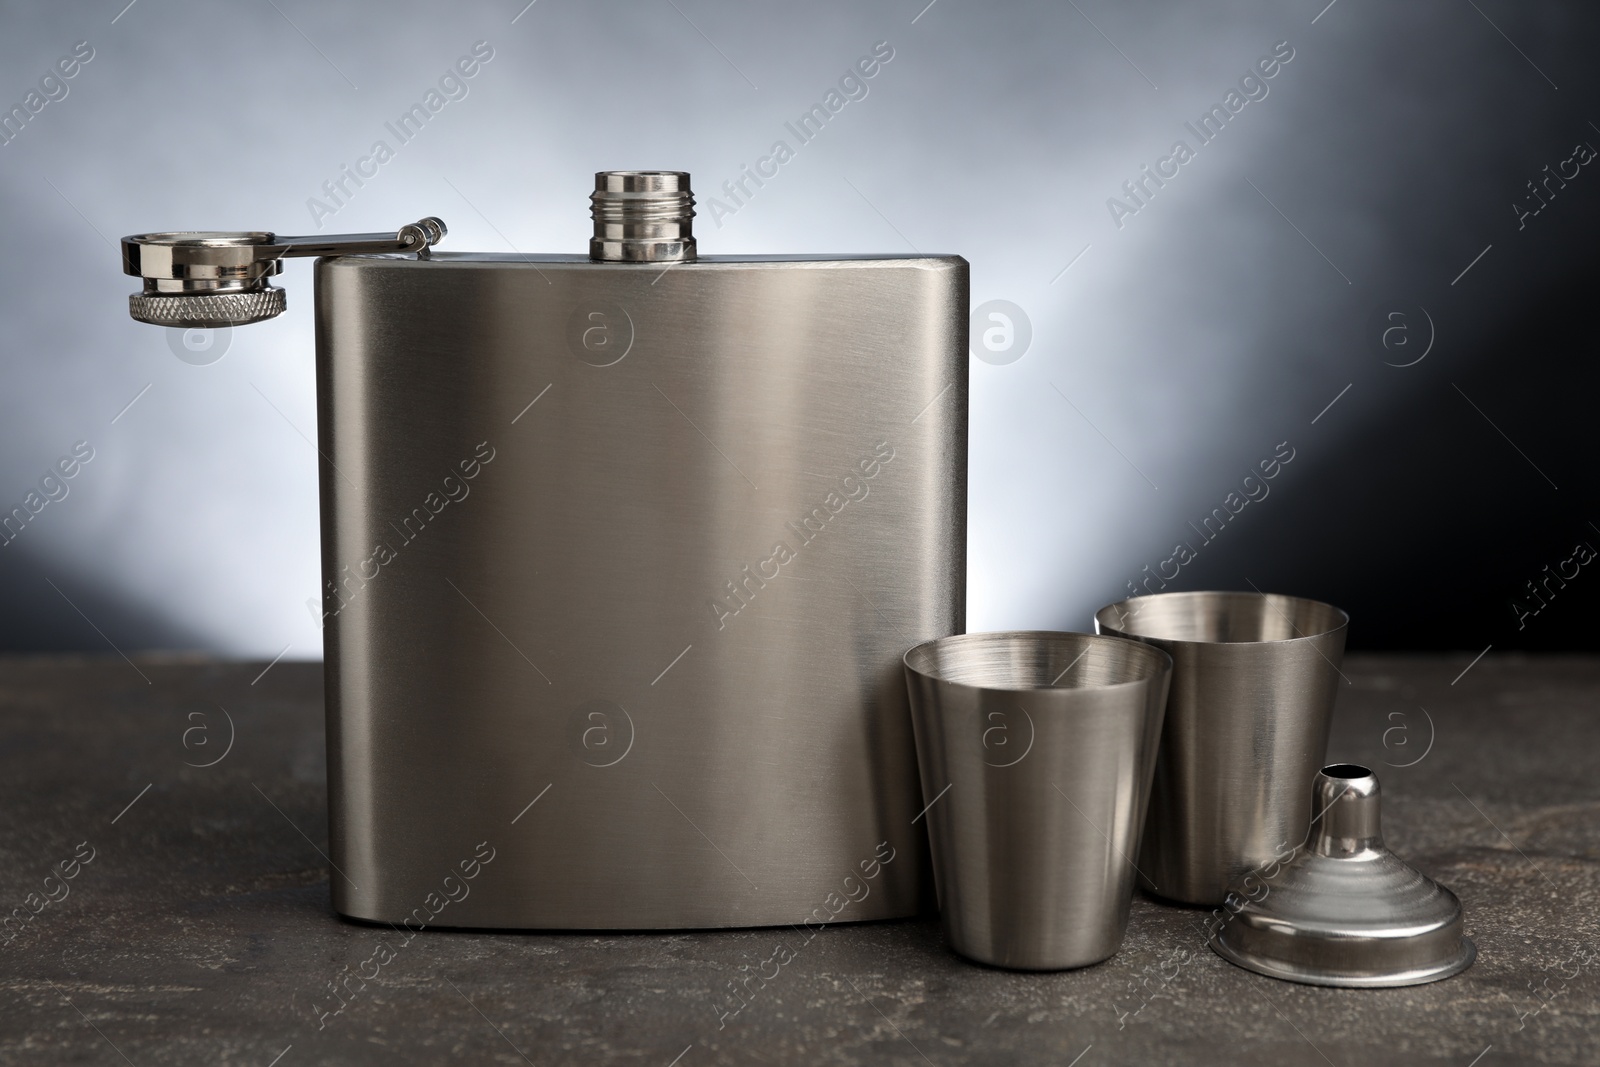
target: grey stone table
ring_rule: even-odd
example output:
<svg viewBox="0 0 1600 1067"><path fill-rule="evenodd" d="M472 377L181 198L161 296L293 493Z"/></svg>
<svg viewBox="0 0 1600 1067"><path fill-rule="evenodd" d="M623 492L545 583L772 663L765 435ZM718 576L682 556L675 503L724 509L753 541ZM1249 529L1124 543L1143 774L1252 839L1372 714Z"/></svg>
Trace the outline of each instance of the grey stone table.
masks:
<svg viewBox="0 0 1600 1067"><path fill-rule="evenodd" d="M736 1016L719 1021L713 997L797 935L790 929L618 935L426 932L405 945L391 928L343 922L330 911L320 667L149 659L0 659L0 912L11 914L0 935L0 1063L147 1064L604 1063L689 1067L713 1064L1264 1064L1403 1065L1600 1064L1600 788L1594 766L1600 743L1600 657L1483 658L1463 674L1469 657L1351 656L1329 757L1372 765L1382 774L1390 846L1459 893L1480 956L1460 978L1391 992L1332 990L1275 982L1232 967L1203 947L1204 913L1136 900L1124 949L1109 962L1076 972L1030 976L971 966L948 952L933 920L826 928ZM394 956L332 1016L328 985L380 952Z"/></svg>

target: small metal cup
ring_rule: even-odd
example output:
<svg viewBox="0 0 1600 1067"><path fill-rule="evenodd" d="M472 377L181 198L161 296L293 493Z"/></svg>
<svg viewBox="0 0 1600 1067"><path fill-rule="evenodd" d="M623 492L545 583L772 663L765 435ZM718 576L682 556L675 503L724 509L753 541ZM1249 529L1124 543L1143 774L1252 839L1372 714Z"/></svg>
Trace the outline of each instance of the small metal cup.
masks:
<svg viewBox="0 0 1600 1067"><path fill-rule="evenodd" d="M1139 859L1140 882L1148 891L1180 903L1213 906L1224 903L1230 883L1304 841L1310 824L1311 783L1324 762L1349 617L1331 604L1280 595L1232 592L1180 592L1133 598L1103 607L1096 614L1097 632L1142 640L1169 652L1174 662L1172 687Z"/></svg>
<svg viewBox="0 0 1600 1067"><path fill-rule="evenodd" d="M986 964L1025 970L1054 970L1086 966L1114 955L1123 940L1133 892L1133 859L1150 789L1171 669L1170 656L1138 642L1078 633L1004 632L949 636L915 646L904 658L933 863L945 937L957 953Z"/></svg>

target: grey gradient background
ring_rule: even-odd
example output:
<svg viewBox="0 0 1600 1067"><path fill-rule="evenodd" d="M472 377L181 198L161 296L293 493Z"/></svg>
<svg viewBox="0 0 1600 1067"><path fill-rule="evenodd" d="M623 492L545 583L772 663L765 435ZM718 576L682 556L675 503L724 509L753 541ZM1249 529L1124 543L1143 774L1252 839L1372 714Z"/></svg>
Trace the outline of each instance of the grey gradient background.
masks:
<svg viewBox="0 0 1600 1067"><path fill-rule="evenodd" d="M198 649L232 655L318 657L321 636L305 604L319 583L310 266L288 266L289 315L235 332L222 360L198 367L175 358L164 331L129 321L117 237L167 228L316 231L307 203L480 39L495 57L321 229L387 231L427 213L447 219L450 249L583 250L593 170L669 167L694 172L702 252L959 252L973 263L973 301L1012 300L1031 318L1032 346L1014 363L972 362L969 628L1087 628L1092 611L1156 565L1282 441L1296 458L1168 588L1256 587L1329 599L1351 610L1353 647L1592 648L1599 578L1582 571L1519 629L1511 601L1586 539L1600 546L1594 472L1593 248L1600 231L1600 165L1588 166L1520 229L1512 205L1581 141L1600 145L1595 56L1600 13L1588 4L1456 0L976 5L965 0L809 5L688 0L228 4L180 0L0 6L0 104L17 102L80 40L95 56L0 153L6 239L0 265L5 370L0 429L0 503L8 510L81 438L96 456L0 555L0 647L11 649ZM878 40L895 58L745 206L716 225L706 199L760 156ZM1161 156L1277 42L1296 54L1224 131L1120 229L1106 201ZM1414 347L1384 350L1375 321L1406 309ZM1428 357L1404 368L1425 340L1418 305L1435 324Z"/></svg>

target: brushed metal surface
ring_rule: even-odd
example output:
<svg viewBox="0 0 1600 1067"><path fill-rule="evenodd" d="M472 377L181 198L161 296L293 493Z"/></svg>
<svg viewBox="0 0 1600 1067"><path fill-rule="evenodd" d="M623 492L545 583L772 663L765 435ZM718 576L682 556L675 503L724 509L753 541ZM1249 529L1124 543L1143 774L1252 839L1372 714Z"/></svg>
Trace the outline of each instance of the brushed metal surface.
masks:
<svg viewBox="0 0 1600 1067"><path fill-rule="evenodd" d="M744 926L912 915L931 902L915 755L899 658L915 642L961 631L964 621L968 265L959 258L706 258L677 265L594 263L580 257L444 254L425 260L360 255L319 261L316 276L324 554L331 833L335 908L362 919L462 927L633 928Z"/></svg>
<svg viewBox="0 0 1600 1067"><path fill-rule="evenodd" d="M1142 885L1164 898L1195 905L1221 905L1232 882L1304 841L1311 821L1310 785L1325 759L1348 622L1344 611L1320 602L1273 594L1233 592L1180 592L1133 598L1101 608L1095 617L1098 632L1144 640L1167 651L1174 659L1172 687L1139 860Z"/></svg>
<svg viewBox="0 0 1600 1067"><path fill-rule="evenodd" d="M943 928L954 951L983 963L1017 969L1046 970L1086 966L1114 955L1124 938L1134 886L1134 861L1158 749L1172 660L1157 647L1119 638L1052 632L1003 632L950 636L909 650L905 662Z"/></svg>
<svg viewBox="0 0 1600 1067"><path fill-rule="evenodd" d="M1367 767L1343 764L1326 767L1316 775L1310 794L1316 817L1306 845L1279 864L1234 883L1211 928L1210 945L1220 956L1244 968L1276 978L1316 985L1367 988L1419 985L1448 978L1470 967L1476 956L1475 944L1464 935L1463 909L1457 897L1388 850L1382 838L1379 779Z"/></svg>

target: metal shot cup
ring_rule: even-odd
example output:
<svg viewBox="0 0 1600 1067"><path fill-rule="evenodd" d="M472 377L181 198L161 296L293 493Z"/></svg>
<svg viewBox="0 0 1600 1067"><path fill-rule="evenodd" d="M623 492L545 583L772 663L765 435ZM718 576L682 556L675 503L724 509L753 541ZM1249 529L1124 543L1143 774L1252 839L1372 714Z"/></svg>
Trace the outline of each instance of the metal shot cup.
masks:
<svg viewBox="0 0 1600 1067"><path fill-rule="evenodd" d="M1132 598L1103 607L1095 615L1099 633L1138 639L1169 652L1174 662L1171 692L1138 863L1141 885L1161 897L1188 905L1222 905L1231 882L1304 842L1311 820L1311 784L1324 762L1348 624L1347 613L1329 604L1283 595L1235 592L1179 592Z"/></svg>
<svg viewBox="0 0 1600 1067"><path fill-rule="evenodd" d="M919 644L903 657L944 934L954 951L985 964L1024 970L1057 970L1091 965L1114 955L1124 938L1134 885L1133 861L1154 769L1171 669L1171 657L1151 645L1081 633L1001 632L951 636Z"/></svg>

